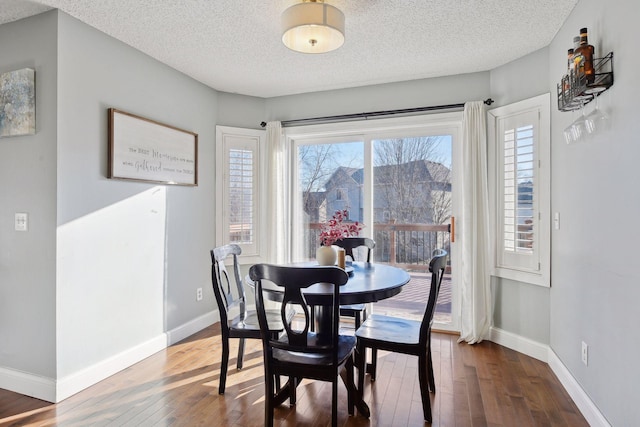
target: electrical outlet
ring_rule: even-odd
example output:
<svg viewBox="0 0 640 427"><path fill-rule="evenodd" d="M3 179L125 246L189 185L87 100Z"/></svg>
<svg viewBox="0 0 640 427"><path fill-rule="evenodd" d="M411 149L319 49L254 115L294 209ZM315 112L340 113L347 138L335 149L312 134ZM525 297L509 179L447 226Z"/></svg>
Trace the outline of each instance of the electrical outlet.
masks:
<svg viewBox="0 0 640 427"><path fill-rule="evenodd" d="M588 366L588 346L583 340L582 344L581 359L585 366Z"/></svg>
<svg viewBox="0 0 640 427"><path fill-rule="evenodd" d="M196 297L197 301L201 301L203 298L203 289L201 288L197 288L197 293Z"/></svg>

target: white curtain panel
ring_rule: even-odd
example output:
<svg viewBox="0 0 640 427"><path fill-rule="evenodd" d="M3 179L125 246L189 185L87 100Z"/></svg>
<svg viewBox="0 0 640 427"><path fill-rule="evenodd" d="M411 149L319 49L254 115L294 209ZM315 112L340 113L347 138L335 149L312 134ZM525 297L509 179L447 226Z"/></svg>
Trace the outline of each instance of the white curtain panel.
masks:
<svg viewBox="0 0 640 427"><path fill-rule="evenodd" d="M266 142L267 156L266 175L267 179L266 198L266 236L268 244L268 257L267 262L274 263L284 263L289 261L290 232L291 228L289 194L288 187L291 182L289 178L290 170L289 165L290 151L286 144L280 121L267 122L267 135Z"/></svg>
<svg viewBox="0 0 640 427"><path fill-rule="evenodd" d="M488 336L491 323L491 309L489 263L490 258L489 205L487 177L487 153L486 116L482 100L465 103L463 116L462 153L464 170L461 188L462 194L462 223L459 227L461 247L460 290L461 300L461 334L459 342L465 341L471 344L480 342Z"/></svg>

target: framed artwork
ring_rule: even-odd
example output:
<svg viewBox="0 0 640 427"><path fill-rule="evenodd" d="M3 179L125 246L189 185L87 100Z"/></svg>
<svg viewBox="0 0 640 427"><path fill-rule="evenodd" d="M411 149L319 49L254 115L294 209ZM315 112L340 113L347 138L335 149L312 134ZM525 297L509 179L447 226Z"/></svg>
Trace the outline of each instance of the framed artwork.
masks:
<svg viewBox="0 0 640 427"><path fill-rule="evenodd" d="M174 185L197 186L197 156L198 134L164 124L110 107L108 111L108 144L109 148L108 163L108 178L113 179L136 181Z"/></svg>
<svg viewBox="0 0 640 427"><path fill-rule="evenodd" d="M35 134L36 129L35 120L36 113L35 100L35 70L26 68L1 74L0 75L0 137L6 137L28 135Z"/></svg>

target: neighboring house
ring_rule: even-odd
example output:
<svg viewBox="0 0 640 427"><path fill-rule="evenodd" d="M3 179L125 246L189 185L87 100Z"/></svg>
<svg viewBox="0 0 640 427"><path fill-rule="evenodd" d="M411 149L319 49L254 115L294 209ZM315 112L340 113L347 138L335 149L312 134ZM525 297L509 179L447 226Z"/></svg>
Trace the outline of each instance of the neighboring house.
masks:
<svg viewBox="0 0 640 427"><path fill-rule="evenodd" d="M374 167L374 223L385 223L393 221L404 223L444 223L450 217L451 190L450 169L440 163L423 160L396 165L380 166ZM305 208L311 222L322 217L321 194L324 194L324 208L325 218L330 216L337 210L347 209L351 220L362 221L362 202L363 168L338 167L326 182L324 192L310 193Z"/></svg>
<svg viewBox="0 0 640 427"><path fill-rule="evenodd" d="M362 193L361 189L363 184L362 169L343 167L338 167L325 183L326 211L326 218L331 217L335 211L347 209L349 213L349 219L355 221L362 221Z"/></svg>

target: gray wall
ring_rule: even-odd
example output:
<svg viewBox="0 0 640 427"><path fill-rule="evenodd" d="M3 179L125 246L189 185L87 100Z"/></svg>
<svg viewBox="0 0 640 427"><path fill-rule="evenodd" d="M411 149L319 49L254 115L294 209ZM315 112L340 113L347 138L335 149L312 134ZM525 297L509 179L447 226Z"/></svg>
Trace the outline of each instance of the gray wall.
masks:
<svg viewBox="0 0 640 427"><path fill-rule="evenodd" d="M297 119L335 115L378 111L460 103L476 100L484 100L490 96L489 73L485 72L452 76L346 89L270 98L266 101L267 121L278 120L283 121Z"/></svg>
<svg viewBox="0 0 640 427"><path fill-rule="evenodd" d="M35 136L0 138L0 366L48 378L56 378L56 324L55 311L56 289L56 215L57 91L57 52L56 39L57 21L54 13L0 26L0 73L28 67L36 70L36 114L37 128ZM14 232L14 212L27 212L29 216L29 232Z"/></svg>
<svg viewBox="0 0 640 427"><path fill-rule="evenodd" d="M596 56L613 51L615 56L615 84L601 96L600 105L611 118L611 130L596 134L591 140L572 145L564 144L562 131L575 118L574 114L552 109L552 211L560 212L561 228L553 233L552 248L552 286L550 295L551 347L613 426L636 426L640 417L640 406L635 403L640 375L640 366L637 362L640 351L637 328L640 323L640 312L637 308L640 297L640 271L638 267L638 246L640 230L636 225L640 212L640 198L634 181L640 150L637 138L640 134L638 73L640 60L635 48L637 36L636 22L640 12L640 2L624 0L604 2L596 0L581 0L550 45L549 90L555 94L555 84L566 69L566 50L581 27L589 27L589 41L595 46ZM589 366L582 365L580 354L582 340L589 344ZM585 108L588 114L593 108L593 103Z"/></svg>
<svg viewBox="0 0 640 427"><path fill-rule="evenodd" d="M494 281L494 324L503 329L544 343L544 329L548 327L548 341L552 349L612 426L636 425L640 417L640 407L631 403L637 392L640 369L636 361L640 348L635 331L640 321L640 314L636 307L640 297L640 273L636 267L640 229L634 225L640 213L640 199L632 182L640 149L637 137L640 133L639 108L640 86L636 81L640 60L632 50L635 38L635 18L640 15L640 3L624 0L605 1L581 0L548 48L491 71L491 93L501 106L544 92L552 93L552 212L560 212L560 230L552 230L552 288L546 289L510 281ZM589 30L589 42L594 45L598 57L611 51L615 54L615 85L600 97L600 106L610 117L611 128L579 144L566 145L562 130L576 118L578 114L557 111L556 85L566 70L566 51L572 44L572 39L585 25ZM589 365L581 363L581 341L589 344ZM594 108L592 103L586 107L587 115Z"/></svg>
<svg viewBox="0 0 640 427"><path fill-rule="evenodd" d="M510 281L495 280L492 287L494 300L494 325L508 331L549 345L611 425L636 425L640 417L640 407L631 404L640 370L636 361L640 346L634 332L640 322L640 315L636 307L640 294L640 274L635 264L640 230L633 224L640 213L640 200L632 183L640 148L637 142L640 126L638 119L640 90L635 72L640 66L640 59L632 52L635 18L640 15L640 3L621 0L603 3L596 0L581 0L548 47L491 71L491 94L500 106L544 92L551 92L552 212L560 212L560 230L552 230L551 288L547 289ZM556 101L556 85L566 70L566 52L580 28L589 28L589 42L595 46L596 57L614 51L615 85L600 97L600 106L610 117L611 129L597 134L587 141L572 145L565 144L562 132L578 115L573 113L558 112ZM581 341L589 344L589 363L586 367L581 360ZM593 103L586 107L587 114L593 109Z"/></svg>
<svg viewBox="0 0 640 427"><path fill-rule="evenodd" d="M0 176L5 184L0 191L0 293L0 367L59 380L142 344L214 310L215 306L210 284L208 251L215 241L214 148L218 105L217 92L60 12L54 11L0 27L0 70L7 71L29 66L37 70L37 135L0 140ZM114 107L194 132L199 133L198 187L164 186L107 179L107 107ZM30 230L25 233L13 232L13 212L30 213ZM204 301L196 302L197 287L204 288Z"/></svg>
<svg viewBox="0 0 640 427"><path fill-rule="evenodd" d="M493 326L500 329L545 345L549 344L550 329L549 308L549 288L510 280L493 277L492 282L493 318Z"/></svg>
<svg viewBox="0 0 640 427"><path fill-rule="evenodd" d="M492 277L493 315L493 326L512 333L535 341L542 344L549 344L550 325L549 288L521 283L510 280ZM529 98L545 93L549 91L549 48L543 48L519 59L492 70L490 74L491 96L496 102L491 108L497 107ZM488 141L489 145L495 141Z"/></svg>
<svg viewBox="0 0 640 427"><path fill-rule="evenodd" d="M490 71L491 98L495 101L491 108L497 107L529 98L545 93L549 91L549 48L546 47Z"/></svg>
<svg viewBox="0 0 640 427"><path fill-rule="evenodd" d="M265 120L265 108L266 100L263 98L259 98L222 92L218 92L218 120L216 125L246 128L251 129L263 129L259 124Z"/></svg>

